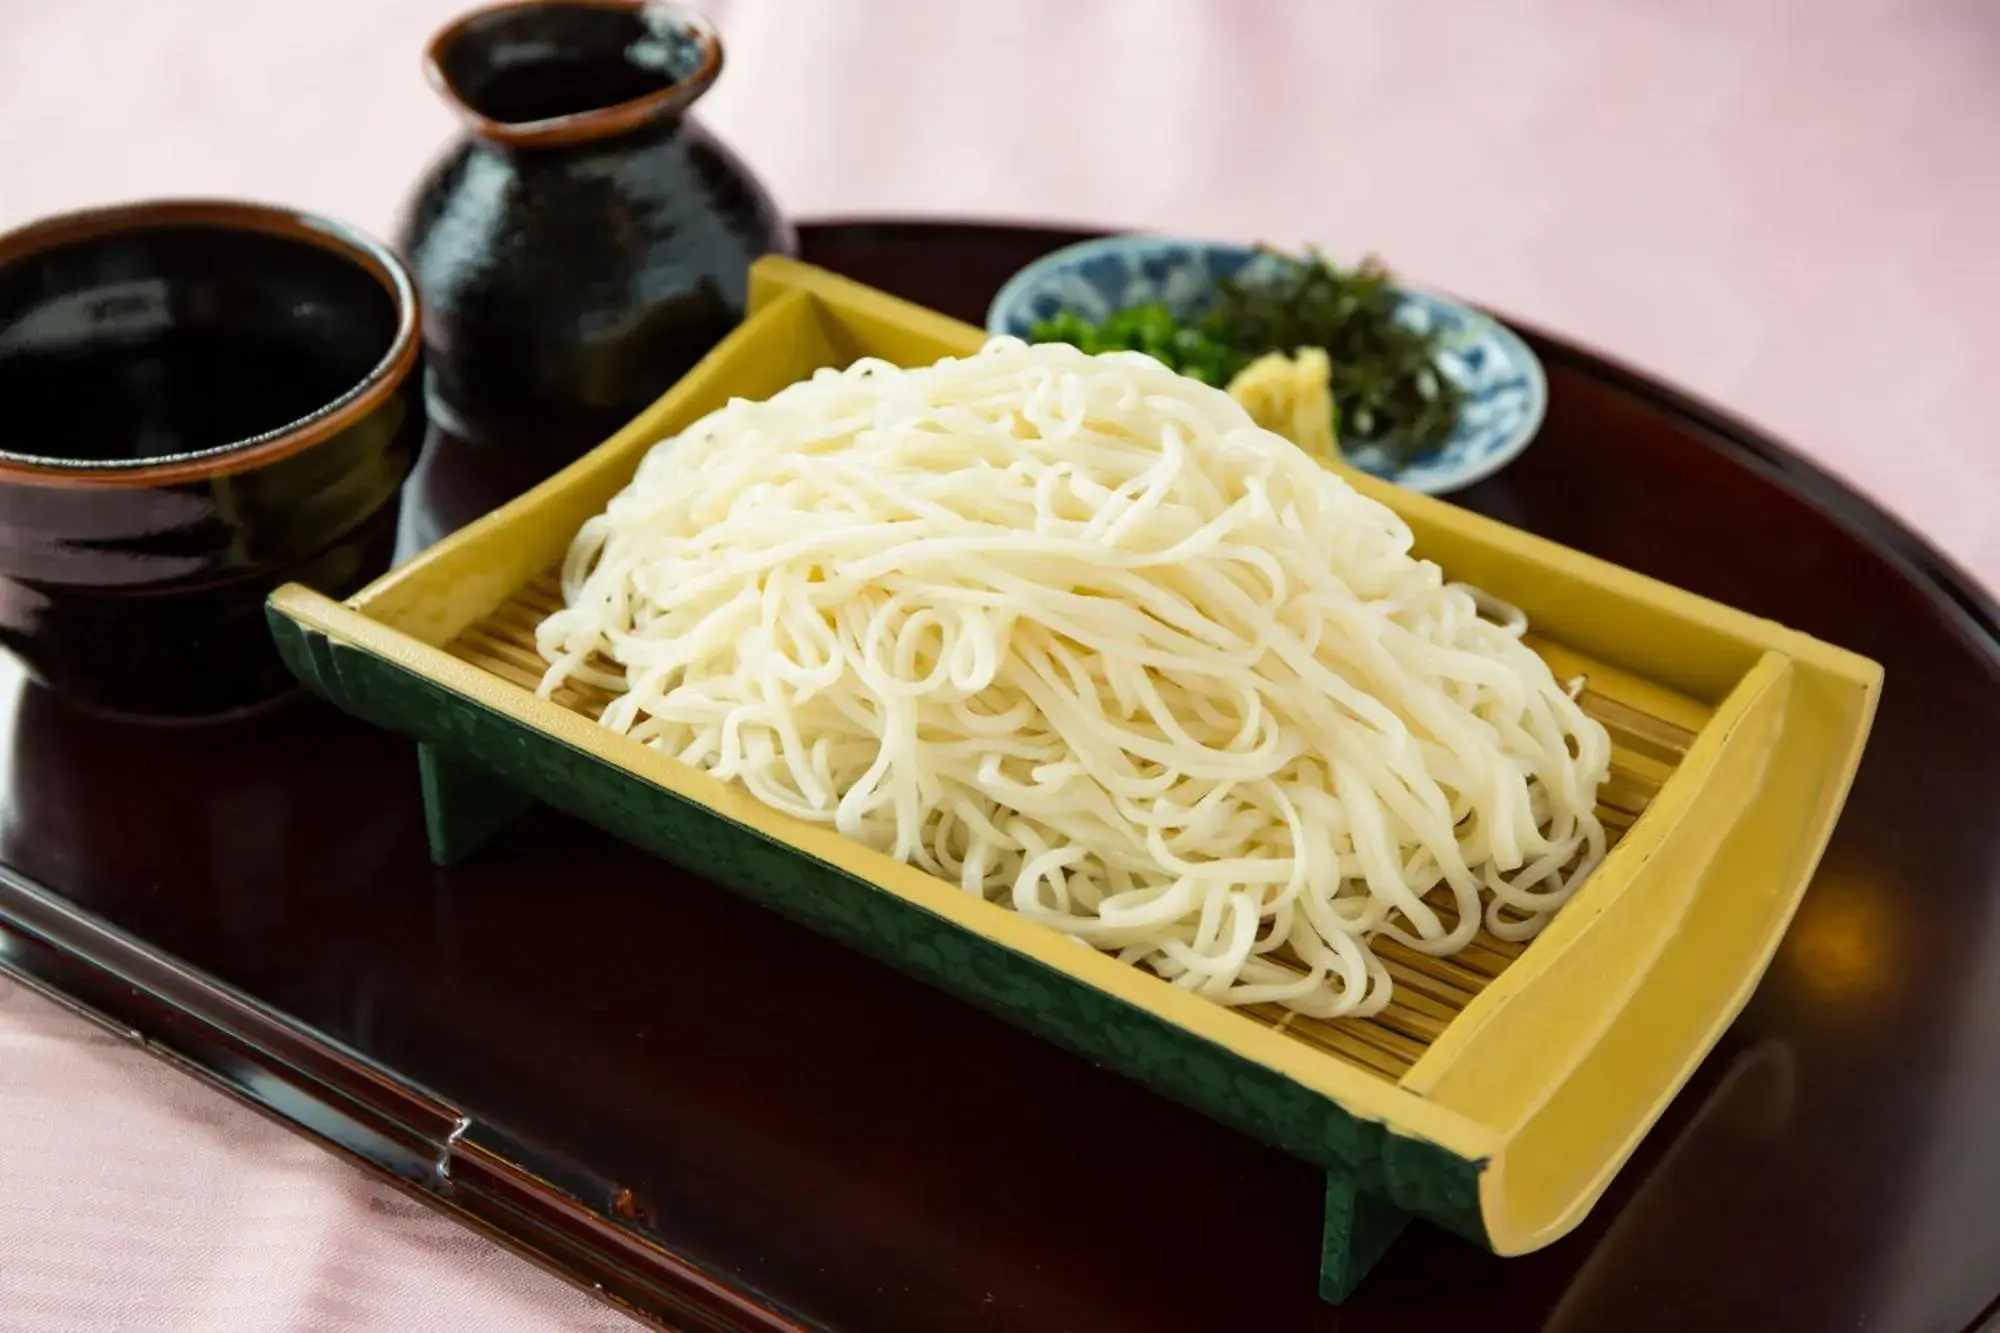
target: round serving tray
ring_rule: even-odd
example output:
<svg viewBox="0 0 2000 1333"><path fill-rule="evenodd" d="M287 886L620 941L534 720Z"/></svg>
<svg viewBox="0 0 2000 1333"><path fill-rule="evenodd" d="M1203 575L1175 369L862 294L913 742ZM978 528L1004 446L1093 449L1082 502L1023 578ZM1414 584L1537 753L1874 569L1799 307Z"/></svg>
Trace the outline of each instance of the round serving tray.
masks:
<svg viewBox="0 0 2000 1333"><path fill-rule="evenodd" d="M1865 761L1813 887L1756 997L1580 1229L1543 1252L1500 1260L1430 1227L1412 1228L1345 1308L1322 1308L1312 1293L1322 1184L1319 1174L572 821L538 811L461 870L431 869L409 745L307 700L255 724L191 734L132 730L78 716L38 690L21 690L0 806L0 968L67 999L570 1278L674 1324L749 1328L1406 1330L1971 1329L1994 1311L2000 1271L2000 841L2000 618L1991 599L1913 534L1779 444L1635 372L1524 329L1549 374L1549 414L1534 449L1453 501L1865 654L1887 667L1885 692ZM803 258L972 321L1016 268L1083 233L923 222L805 226ZM521 484L450 440L437 440L405 517L417 535L449 529Z"/></svg>

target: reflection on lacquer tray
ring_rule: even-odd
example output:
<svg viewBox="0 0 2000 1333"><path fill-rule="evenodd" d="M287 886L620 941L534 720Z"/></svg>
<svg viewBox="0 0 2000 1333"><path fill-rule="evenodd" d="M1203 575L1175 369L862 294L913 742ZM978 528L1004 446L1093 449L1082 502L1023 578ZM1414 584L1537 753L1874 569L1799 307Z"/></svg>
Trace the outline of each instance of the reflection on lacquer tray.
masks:
<svg viewBox="0 0 2000 1333"><path fill-rule="evenodd" d="M1685 1265L1689 1240L1712 1230L1704 1224L1714 1210L1733 1208L1746 1193L1756 1191L1775 1159L1772 1151L1792 1123L1797 1087L1796 1061L1784 1043L1768 1039L1730 1054L1727 1040L1710 1062L1730 1056L1718 1078L1594 1243L1544 1327L1546 1333L1578 1333L1616 1326L1621 1312L1631 1309L1634 1282L1659 1283L1657 1309L1672 1309L1673 1287L1691 1280L1688 1271L1648 1261L1648 1256L1679 1248Z"/></svg>
<svg viewBox="0 0 2000 1333"><path fill-rule="evenodd" d="M23 676L11 659L0 658L0 708L10 732L0 744L0 860L116 923L175 949L179 937L198 924L240 939L259 934L298 908L288 897L306 885L336 892L373 882L418 817L415 801L356 801L349 779L356 751L397 747L303 695L246 719L194 728L169 728L112 720L82 712ZM328 808L351 810L351 821L325 819ZM291 763L300 754L317 755L319 763Z"/></svg>

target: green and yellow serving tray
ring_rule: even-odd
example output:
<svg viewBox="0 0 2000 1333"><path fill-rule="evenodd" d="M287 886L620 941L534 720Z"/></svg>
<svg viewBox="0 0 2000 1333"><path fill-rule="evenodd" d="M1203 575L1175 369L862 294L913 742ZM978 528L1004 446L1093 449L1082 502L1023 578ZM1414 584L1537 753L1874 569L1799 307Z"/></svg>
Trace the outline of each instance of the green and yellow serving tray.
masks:
<svg viewBox="0 0 2000 1333"><path fill-rule="evenodd" d="M559 602L553 575L577 528L625 485L648 447L734 397L762 398L820 368L872 355L910 366L976 349L979 330L805 265L771 257L753 270L751 316L676 387L599 449L341 604L294 584L271 597L271 624L287 664L308 686L354 714L417 739L434 856L448 862L466 855L534 799L561 809L943 988L1326 1171L1321 1294L1341 1300L1413 1214L1506 1255L1537 1249L1574 1227L1749 997L1803 894L1856 770L1881 685L1880 667L1856 655L1455 508L1357 475L1349 479L1411 524L1418 554L1522 607L1558 676L1584 675L1583 706L1612 732L1615 766L1599 802L1615 848L1547 929L1525 947L1483 936L1450 960L1378 945L1397 983L1395 1004L1371 1020L1319 1020L1218 1006L827 830L774 813L740 790L593 722L604 697L573 687L541 700L532 627Z"/></svg>

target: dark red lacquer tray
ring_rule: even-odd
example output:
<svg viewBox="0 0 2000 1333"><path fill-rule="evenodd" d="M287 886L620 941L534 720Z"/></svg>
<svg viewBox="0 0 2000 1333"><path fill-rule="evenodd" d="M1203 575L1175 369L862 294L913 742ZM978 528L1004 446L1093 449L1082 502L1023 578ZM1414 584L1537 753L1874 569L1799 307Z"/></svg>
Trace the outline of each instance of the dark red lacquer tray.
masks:
<svg viewBox="0 0 2000 1333"><path fill-rule="evenodd" d="M1865 763L1816 883L1756 999L1582 1229L1539 1255L1505 1261L1418 1226L1342 1310L1314 1298L1321 1183L1317 1173L569 820L538 812L465 867L440 872L426 858L411 747L308 700L234 729L173 733L93 722L31 688L19 697L0 828L0 966L646 1318L686 1328L1430 1330L1966 1330L1994 1312L2000 1272L2000 613L1988 598L1900 526L1758 433L1561 342L1534 338L1552 381L1549 419L1537 444L1500 477L1456 498L1483 512L1847 646L1886 664L1887 689ZM891 223L804 228L805 258L975 321L1005 276L1074 235L1042 230ZM419 540L464 521L527 480L438 439L410 492L407 528Z"/></svg>

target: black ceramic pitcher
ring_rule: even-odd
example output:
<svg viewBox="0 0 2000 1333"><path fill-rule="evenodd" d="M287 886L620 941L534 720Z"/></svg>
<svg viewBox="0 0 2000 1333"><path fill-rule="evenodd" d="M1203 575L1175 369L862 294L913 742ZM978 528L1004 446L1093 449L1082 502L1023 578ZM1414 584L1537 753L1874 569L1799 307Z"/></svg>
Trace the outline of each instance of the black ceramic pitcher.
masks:
<svg viewBox="0 0 2000 1333"><path fill-rule="evenodd" d="M398 236L423 295L431 406L437 425L474 443L505 448L550 469L594 446L670 386L744 316L749 262L762 253L792 250L793 235L747 168L685 114L719 74L723 52L712 25L684 7L650 0L531 0L472 11L436 35L427 54L428 77L469 125L469 133L419 183Z"/></svg>

